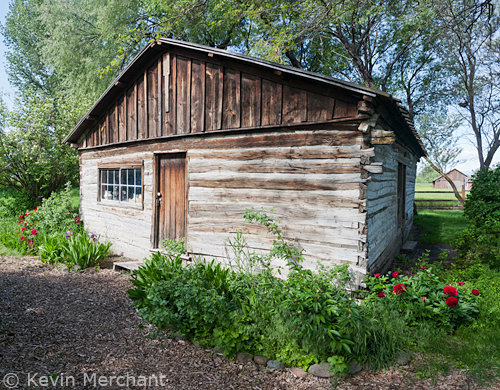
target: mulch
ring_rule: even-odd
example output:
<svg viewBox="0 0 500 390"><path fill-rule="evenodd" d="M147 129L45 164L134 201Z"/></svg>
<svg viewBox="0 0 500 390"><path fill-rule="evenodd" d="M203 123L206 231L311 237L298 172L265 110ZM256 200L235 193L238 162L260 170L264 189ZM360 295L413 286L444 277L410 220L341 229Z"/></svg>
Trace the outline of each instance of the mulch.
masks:
<svg viewBox="0 0 500 390"><path fill-rule="evenodd" d="M0 388L23 388L120 389L124 388L137 389L154 388L177 389L288 389L297 390L333 388L329 380L315 377L297 378L289 369L274 371L260 367L252 363L240 364L186 340L180 339L169 333L161 332L142 322L127 295L127 291L131 286L128 275L107 269L98 271L68 272L64 269L44 264L32 257L0 257ZM416 378L416 368L411 365L377 372L366 369L338 383L337 389L470 389L475 384L467 379L463 371L456 371L434 383ZM16 377L20 380L15 387Z"/></svg>

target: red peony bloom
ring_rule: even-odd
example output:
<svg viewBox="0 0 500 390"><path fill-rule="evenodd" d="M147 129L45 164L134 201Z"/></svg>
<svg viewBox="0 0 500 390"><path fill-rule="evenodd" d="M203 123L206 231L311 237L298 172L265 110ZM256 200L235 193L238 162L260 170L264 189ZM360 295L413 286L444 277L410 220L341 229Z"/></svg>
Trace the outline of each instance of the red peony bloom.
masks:
<svg viewBox="0 0 500 390"><path fill-rule="evenodd" d="M393 289L393 293L395 293L399 295L403 292L407 291L407 287L404 284L400 283L398 284L396 284Z"/></svg>
<svg viewBox="0 0 500 390"><path fill-rule="evenodd" d="M472 289L472 293L477 296L478 295L480 294L480 291L476 289Z"/></svg>
<svg viewBox="0 0 500 390"><path fill-rule="evenodd" d="M452 286L447 286L443 289L443 293L447 295L457 296L458 294L458 293L457 289Z"/></svg>
<svg viewBox="0 0 500 390"><path fill-rule="evenodd" d="M22 227L21 230L23 233L27 228L26 227Z"/></svg>
<svg viewBox="0 0 500 390"><path fill-rule="evenodd" d="M28 246L30 246L30 247L34 245L32 240L29 240L28 242Z"/></svg>
<svg viewBox="0 0 500 390"><path fill-rule="evenodd" d="M427 297L423 296L421 299L425 302L427 299Z"/></svg>
<svg viewBox="0 0 500 390"><path fill-rule="evenodd" d="M456 297L452 296L451 296L446 299L446 304L450 307L454 307L458 305L458 299Z"/></svg>
<svg viewBox="0 0 500 390"><path fill-rule="evenodd" d="M458 284L461 285L465 285L465 282L461 281L459 281Z"/></svg>
<svg viewBox="0 0 500 390"><path fill-rule="evenodd" d="M378 293L377 296L380 298L385 297L385 292L382 291Z"/></svg>
<svg viewBox="0 0 500 390"><path fill-rule="evenodd" d="M36 229L34 229L31 231L31 235L36 236L38 233Z"/></svg>
<svg viewBox="0 0 500 390"><path fill-rule="evenodd" d="M28 237L24 236L23 236L19 239L22 241L23 241Z"/></svg>
<svg viewBox="0 0 500 390"><path fill-rule="evenodd" d="M399 272L395 271L392 273L392 277L394 277L394 278L398 276L399 274Z"/></svg>
<svg viewBox="0 0 500 390"><path fill-rule="evenodd" d="M376 278L379 278L380 276L380 274L378 273L376 274L374 274L375 279Z"/></svg>
<svg viewBox="0 0 500 390"><path fill-rule="evenodd" d="M75 216L74 219L75 223L79 223L81 220L82 219L78 216Z"/></svg>
<svg viewBox="0 0 500 390"><path fill-rule="evenodd" d="M424 266L422 266L422 270L426 270L426 267Z"/></svg>

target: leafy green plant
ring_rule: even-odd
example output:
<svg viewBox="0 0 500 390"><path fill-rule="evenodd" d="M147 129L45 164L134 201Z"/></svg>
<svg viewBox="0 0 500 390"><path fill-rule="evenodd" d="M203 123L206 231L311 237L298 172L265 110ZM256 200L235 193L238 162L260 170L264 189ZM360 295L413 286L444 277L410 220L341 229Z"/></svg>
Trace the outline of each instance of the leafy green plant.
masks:
<svg viewBox="0 0 500 390"><path fill-rule="evenodd" d="M65 243L65 239L64 234L60 233L55 233L53 234L44 236L41 243L38 248L38 253L42 262L50 264L64 263L65 261L64 251L63 247Z"/></svg>
<svg viewBox="0 0 500 390"><path fill-rule="evenodd" d="M99 242L99 237L92 233L90 235L84 232L68 236L65 243L61 245L62 252L61 254L68 266L77 265L83 269L97 265L107 257L111 252L111 242Z"/></svg>
<svg viewBox="0 0 500 390"><path fill-rule="evenodd" d="M172 256L183 255L187 253L188 252L188 248L186 244L185 243L185 239L186 238L182 237L176 240L166 239L162 241L161 247L163 248L163 252L167 255Z"/></svg>
<svg viewBox="0 0 500 390"><path fill-rule="evenodd" d="M468 218L476 227L480 227L485 224L488 220L493 221L500 221L500 165L493 169L486 168L479 170L473 177L473 185L464 205L464 213Z"/></svg>
<svg viewBox="0 0 500 390"><path fill-rule="evenodd" d="M478 298L471 290L461 290L454 287L444 285L430 268L423 266L423 270L419 272L414 276L401 276L397 274L389 282L388 277L377 275L367 278L366 285L370 290L370 294L367 298L368 301L376 301L403 315L407 324L411 326L415 326L423 322L427 322L439 327L452 331L462 324L470 324L479 312L476 302Z"/></svg>

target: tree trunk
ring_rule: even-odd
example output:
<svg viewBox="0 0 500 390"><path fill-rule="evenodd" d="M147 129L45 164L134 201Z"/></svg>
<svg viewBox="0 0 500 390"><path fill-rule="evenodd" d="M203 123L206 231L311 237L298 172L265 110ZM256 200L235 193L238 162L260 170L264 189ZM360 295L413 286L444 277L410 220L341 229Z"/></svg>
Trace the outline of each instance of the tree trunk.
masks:
<svg viewBox="0 0 500 390"><path fill-rule="evenodd" d="M449 177L436 166L433 163L429 158L425 156L424 158L428 161L432 168L435 170L447 180L451 186L458 201L464 206L465 201L463 197L461 196L454 183Z"/></svg>

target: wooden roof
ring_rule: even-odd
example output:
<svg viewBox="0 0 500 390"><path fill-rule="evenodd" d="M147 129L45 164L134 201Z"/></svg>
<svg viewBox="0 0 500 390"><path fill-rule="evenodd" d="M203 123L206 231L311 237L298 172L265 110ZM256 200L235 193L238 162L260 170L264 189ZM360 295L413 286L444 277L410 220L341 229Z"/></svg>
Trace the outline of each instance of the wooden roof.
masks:
<svg viewBox="0 0 500 390"><path fill-rule="evenodd" d="M286 86L286 79L293 79L302 80L302 83L309 83L335 89L350 94L379 101L384 107L387 115L398 124L398 131L402 132L406 140L411 143L419 155L426 155L422 142L418 136L405 108L397 102L401 102L384 92L331 77L249 56L182 41L162 38L158 41L147 45L120 74L101 96L65 139L65 143L76 143L85 132L93 126L116 101L117 96L124 93L124 88L131 85L137 77L138 73L142 72L156 58L162 53L172 50L178 50L219 60L229 64L234 68L241 66L250 66L261 69L266 72L281 76Z"/></svg>
<svg viewBox="0 0 500 390"><path fill-rule="evenodd" d="M463 173L457 169L453 169L448 172L445 174L449 176L452 172L456 171L458 173L462 175L466 178L470 178L469 176ZM438 176L440 177L435 178L432 182L434 182L439 179L443 178L443 175Z"/></svg>

